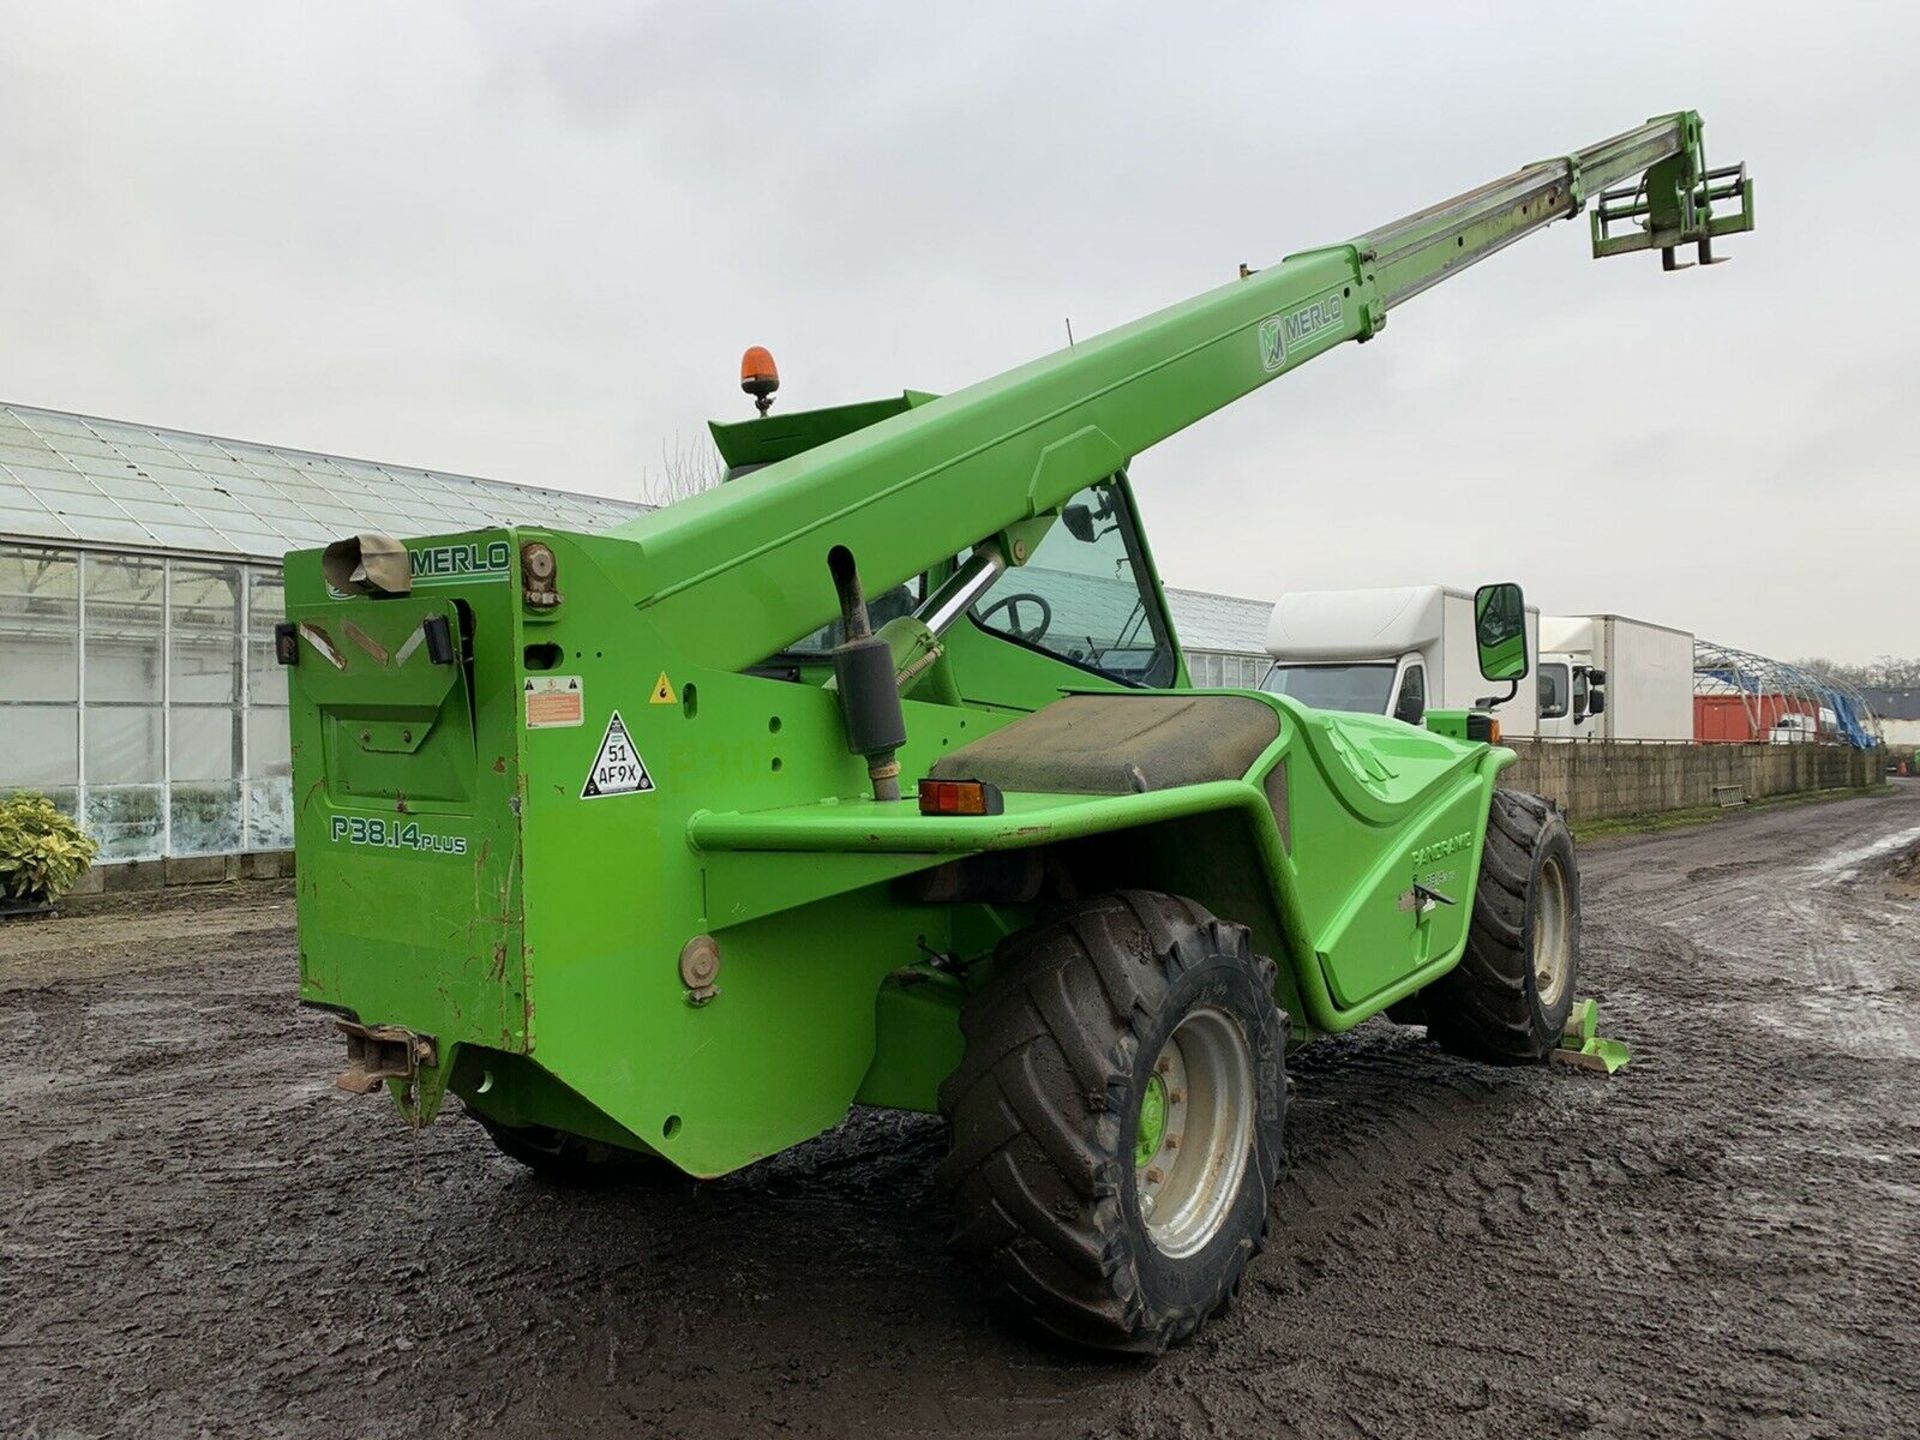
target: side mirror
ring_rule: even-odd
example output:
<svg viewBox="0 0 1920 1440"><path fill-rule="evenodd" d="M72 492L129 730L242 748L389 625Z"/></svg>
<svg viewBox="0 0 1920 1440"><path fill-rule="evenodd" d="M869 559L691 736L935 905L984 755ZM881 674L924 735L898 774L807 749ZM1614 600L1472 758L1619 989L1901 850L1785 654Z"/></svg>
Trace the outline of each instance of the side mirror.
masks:
<svg viewBox="0 0 1920 1440"><path fill-rule="evenodd" d="M1595 716L1605 713L1606 705L1604 691L1596 688L1590 691L1588 702L1588 714Z"/></svg>
<svg viewBox="0 0 1920 1440"><path fill-rule="evenodd" d="M1062 520L1070 534L1081 543L1093 543L1096 539L1095 519L1089 507L1083 503L1065 506L1061 513Z"/></svg>
<svg viewBox="0 0 1920 1440"><path fill-rule="evenodd" d="M1517 682L1529 673L1524 600L1521 587L1513 582L1480 586L1476 592L1474 603L1477 647L1480 672L1488 681Z"/></svg>

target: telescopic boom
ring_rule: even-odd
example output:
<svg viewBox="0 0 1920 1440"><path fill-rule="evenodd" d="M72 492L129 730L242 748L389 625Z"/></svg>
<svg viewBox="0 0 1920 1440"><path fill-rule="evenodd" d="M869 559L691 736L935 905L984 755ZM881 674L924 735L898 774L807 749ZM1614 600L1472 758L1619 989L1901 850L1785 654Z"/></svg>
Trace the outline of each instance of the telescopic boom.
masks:
<svg viewBox="0 0 1920 1440"><path fill-rule="evenodd" d="M830 545L850 549L869 594L899 583L968 548L993 543L1017 566L1035 538L1022 523L1050 515L1078 490L1124 469L1131 457L1347 340L1368 340L1384 326L1387 310L1600 197L1592 224L1595 256L1658 247L1672 269L1674 247L1693 243L1710 263L1712 238L1752 228L1752 192L1743 168L1706 169L1700 116L1682 111L1569 155L1539 163L1337 246L1301 252L1219 288L637 519L615 532L642 547L646 611L718 667L744 668L837 616L840 606L824 557Z"/></svg>

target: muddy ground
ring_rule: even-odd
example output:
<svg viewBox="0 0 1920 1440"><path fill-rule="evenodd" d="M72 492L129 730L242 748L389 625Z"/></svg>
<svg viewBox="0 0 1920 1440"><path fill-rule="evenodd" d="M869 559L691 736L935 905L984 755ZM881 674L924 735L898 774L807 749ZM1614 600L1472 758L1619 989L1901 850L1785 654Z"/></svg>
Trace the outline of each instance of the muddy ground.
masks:
<svg viewBox="0 0 1920 1440"><path fill-rule="evenodd" d="M998 1327L941 1249L945 1218L927 1177L942 1145L937 1122L865 1113L801 1150L720 1183L580 1194L548 1188L497 1155L458 1117L415 1135L382 1103L331 1089L341 1056L324 1020L295 1008L291 897L257 886L0 929L0 1436L824 1435L1119 1436L1884 1436L1920 1434L1920 911L1898 867L1920 838L1920 784L1883 797L1752 811L1711 826L1584 846L1587 986L1637 1061L1611 1082L1560 1067L1502 1072L1442 1058L1419 1033L1378 1023L1296 1058L1290 1173L1275 1196L1277 1241L1256 1264L1239 1310L1155 1365L1079 1360Z"/></svg>

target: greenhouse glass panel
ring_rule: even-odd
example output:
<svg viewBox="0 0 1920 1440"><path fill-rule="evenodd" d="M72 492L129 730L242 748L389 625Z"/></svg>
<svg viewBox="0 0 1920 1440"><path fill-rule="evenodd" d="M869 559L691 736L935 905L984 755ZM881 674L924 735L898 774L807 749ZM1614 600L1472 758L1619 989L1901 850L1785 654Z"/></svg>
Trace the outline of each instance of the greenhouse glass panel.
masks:
<svg viewBox="0 0 1920 1440"><path fill-rule="evenodd" d="M89 706L86 713L85 764L86 781L89 786L158 783L164 779L162 740L162 710L156 706Z"/></svg>
<svg viewBox="0 0 1920 1440"><path fill-rule="evenodd" d="M17 788L44 789L78 783L78 712L75 706L23 704L0 706L0 732L4 732L4 741L0 743L0 792Z"/></svg>
<svg viewBox="0 0 1920 1440"><path fill-rule="evenodd" d="M84 669L87 701L159 702L163 697L162 665L165 567L161 561L129 556L110 556L88 553L85 557Z"/></svg>
<svg viewBox="0 0 1920 1440"><path fill-rule="evenodd" d="M176 706L169 711L169 779L173 781L231 780L238 774L239 712L230 707Z"/></svg>
<svg viewBox="0 0 1920 1440"><path fill-rule="evenodd" d="M77 487L73 493L48 493L45 499L67 521L77 521L77 517L116 519L126 518L120 504L89 486L82 490Z"/></svg>
<svg viewBox="0 0 1920 1440"><path fill-rule="evenodd" d="M171 785L170 854L194 855L236 852L241 849L243 828L241 786L236 782L176 784Z"/></svg>
<svg viewBox="0 0 1920 1440"><path fill-rule="evenodd" d="M205 565L175 561L170 568L170 698L173 703L235 703L239 697L241 660L239 642L241 599L240 567L233 565Z"/></svg>
<svg viewBox="0 0 1920 1440"><path fill-rule="evenodd" d="M259 707L248 713L248 746L247 773L253 779L289 778L291 774L288 712L286 707Z"/></svg>
<svg viewBox="0 0 1920 1440"><path fill-rule="evenodd" d="M85 793L84 824L100 845L99 860L132 860L158 857L163 851L165 828L163 809L163 786L89 786Z"/></svg>
<svg viewBox="0 0 1920 1440"><path fill-rule="evenodd" d="M274 657L273 634L275 625L285 619L284 582L280 570L262 567L247 567L248 639L247 656L249 704L286 706L288 699L288 681Z"/></svg>
<svg viewBox="0 0 1920 1440"><path fill-rule="evenodd" d="M276 779L247 781L249 832L245 847L251 850L270 850L291 849L293 844L292 793L290 780L284 777Z"/></svg>
<svg viewBox="0 0 1920 1440"><path fill-rule="evenodd" d="M78 695L78 558L73 552L12 546L0 548L0 701L74 701Z"/></svg>

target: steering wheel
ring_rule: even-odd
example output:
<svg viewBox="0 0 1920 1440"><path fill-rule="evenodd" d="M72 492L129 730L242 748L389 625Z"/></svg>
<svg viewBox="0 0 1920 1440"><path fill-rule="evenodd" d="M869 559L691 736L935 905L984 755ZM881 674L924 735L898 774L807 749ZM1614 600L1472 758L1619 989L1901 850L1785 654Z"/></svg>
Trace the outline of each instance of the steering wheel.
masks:
<svg viewBox="0 0 1920 1440"><path fill-rule="evenodd" d="M1006 621L994 627L1025 643L1036 644L1048 633L1053 617L1050 604L1044 596L1030 592L1018 592L999 599L977 614L977 619L983 624L994 625L993 617L1002 611L1006 611ZM1022 625L1020 608L1024 605L1030 605L1038 608L1037 624Z"/></svg>

